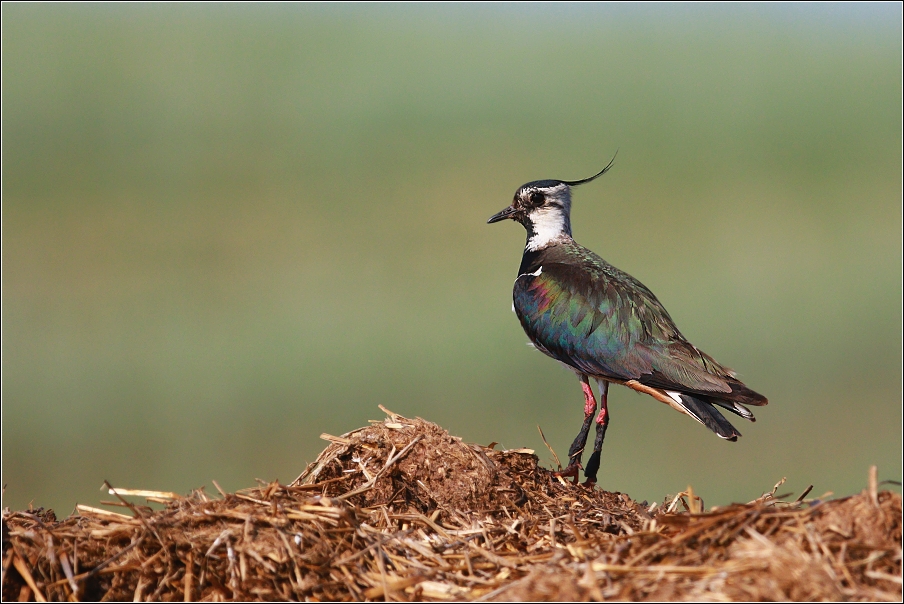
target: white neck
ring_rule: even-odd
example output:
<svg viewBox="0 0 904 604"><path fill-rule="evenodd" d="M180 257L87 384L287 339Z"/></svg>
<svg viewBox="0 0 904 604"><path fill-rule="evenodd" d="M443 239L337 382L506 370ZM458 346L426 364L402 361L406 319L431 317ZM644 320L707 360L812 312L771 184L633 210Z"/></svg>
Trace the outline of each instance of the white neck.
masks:
<svg viewBox="0 0 904 604"><path fill-rule="evenodd" d="M533 211L529 216L531 224L528 230L528 236L526 246L526 251L534 251L545 248L552 243L566 239L571 239L571 230L569 216L560 207L544 207Z"/></svg>

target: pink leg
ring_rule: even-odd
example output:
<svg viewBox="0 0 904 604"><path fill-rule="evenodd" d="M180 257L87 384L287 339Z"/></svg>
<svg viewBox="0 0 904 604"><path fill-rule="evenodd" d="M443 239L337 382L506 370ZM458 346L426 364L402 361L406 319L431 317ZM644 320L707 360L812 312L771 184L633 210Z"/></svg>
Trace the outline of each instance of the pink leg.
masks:
<svg viewBox="0 0 904 604"><path fill-rule="evenodd" d="M593 452L585 468L585 475L587 479L584 485L592 487L596 482L598 470L600 466L601 451L605 435L609 422L609 417L607 401L609 383L604 380L599 380L600 392L600 410L596 420L596 437Z"/></svg>
<svg viewBox="0 0 904 604"><path fill-rule="evenodd" d="M585 399L584 420L581 430L570 447L569 454L569 463L565 470L555 473L563 477L572 477L574 484L577 484L579 473L581 466L581 456L584 449L597 406L595 397L587 376L583 374L579 374L579 378Z"/></svg>
<svg viewBox="0 0 904 604"><path fill-rule="evenodd" d="M585 407L584 411L585 417L592 415L596 411L597 403L592 388L586 375L581 374L580 377L581 385L585 398ZM606 409L605 404L604 404L602 413L604 413Z"/></svg>
<svg viewBox="0 0 904 604"><path fill-rule="evenodd" d="M599 424L608 424L608 407L607 403L609 382L601 381L600 384L600 411L595 423ZM585 415L586 413L586 405L585 407Z"/></svg>

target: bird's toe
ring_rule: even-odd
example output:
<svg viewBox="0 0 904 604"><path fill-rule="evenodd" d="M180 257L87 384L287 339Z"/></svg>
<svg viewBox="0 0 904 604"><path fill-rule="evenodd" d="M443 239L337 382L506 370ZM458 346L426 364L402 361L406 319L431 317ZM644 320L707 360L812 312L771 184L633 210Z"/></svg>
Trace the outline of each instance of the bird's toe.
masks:
<svg viewBox="0 0 904 604"><path fill-rule="evenodd" d="M561 478L572 478L572 484L578 484L579 479L579 475L581 467L580 464L572 464L567 467L563 470L558 471L551 473L555 476Z"/></svg>

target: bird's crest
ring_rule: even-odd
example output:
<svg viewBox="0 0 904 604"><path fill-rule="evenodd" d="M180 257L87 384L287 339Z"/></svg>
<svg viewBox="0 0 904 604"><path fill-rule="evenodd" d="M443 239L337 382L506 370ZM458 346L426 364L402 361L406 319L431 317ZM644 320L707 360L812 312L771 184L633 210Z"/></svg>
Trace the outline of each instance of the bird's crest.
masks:
<svg viewBox="0 0 904 604"><path fill-rule="evenodd" d="M583 179L575 181L558 181L569 186L575 186L587 183L592 181L606 173L612 166L618 151L616 151L609 163L598 173L590 177Z"/></svg>

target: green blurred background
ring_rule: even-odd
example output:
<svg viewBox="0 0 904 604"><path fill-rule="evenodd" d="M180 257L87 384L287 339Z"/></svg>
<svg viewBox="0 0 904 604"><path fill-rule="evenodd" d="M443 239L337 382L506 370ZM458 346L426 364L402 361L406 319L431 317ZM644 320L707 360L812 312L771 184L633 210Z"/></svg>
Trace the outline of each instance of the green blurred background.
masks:
<svg viewBox="0 0 904 604"><path fill-rule="evenodd" d="M869 464L879 464L881 479L901 479L902 6L894 5L439 5L3 5L2 100L2 465L5 505L20 509L31 502L68 514L76 502L96 504L103 478L123 487L186 491L217 480L226 490L252 486L255 478L292 481L324 446L320 433L340 434L382 417L377 405L434 421L468 441L534 448L550 464L537 423L562 458L582 419L582 396L574 375L530 348L509 304L525 233L517 224L485 225L526 180L588 177L620 150L612 172L576 193L573 220L576 239L645 283L658 295L686 336L771 399L737 444L725 443L688 418L622 387L614 390L600 486L652 501L693 485L709 505L751 500L786 475L790 491L853 493L865 486Z"/></svg>

